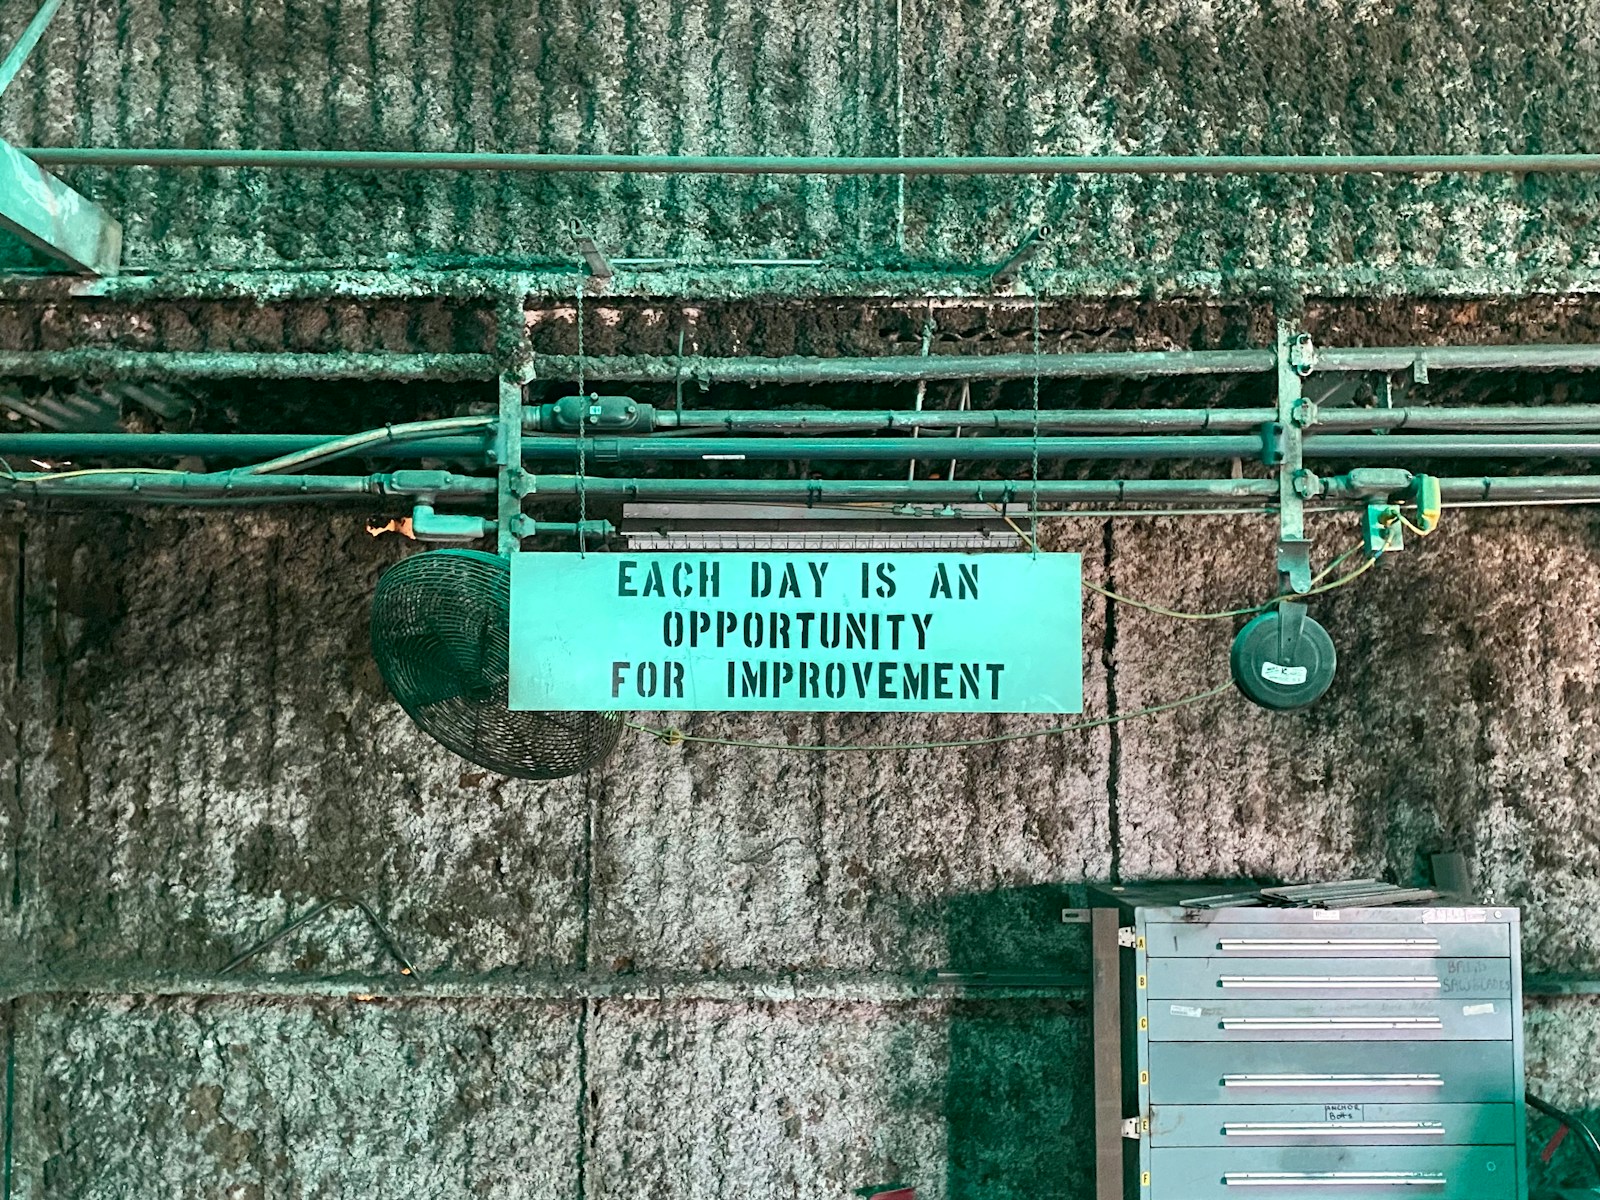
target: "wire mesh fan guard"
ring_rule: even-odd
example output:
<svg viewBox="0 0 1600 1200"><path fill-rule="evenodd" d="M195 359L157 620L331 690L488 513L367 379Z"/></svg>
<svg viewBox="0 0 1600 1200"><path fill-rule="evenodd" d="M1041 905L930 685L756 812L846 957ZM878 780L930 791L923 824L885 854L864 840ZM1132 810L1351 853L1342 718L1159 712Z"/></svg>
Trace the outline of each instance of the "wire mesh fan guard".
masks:
<svg viewBox="0 0 1600 1200"><path fill-rule="evenodd" d="M378 582L371 613L372 651L382 678L401 706L420 728L459 756L498 773L526 779L553 779L575 774L603 760L615 746L624 724L621 712L527 712L508 709L510 577L509 561L496 555L464 549L445 549L414 554L387 570Z"/></svg>

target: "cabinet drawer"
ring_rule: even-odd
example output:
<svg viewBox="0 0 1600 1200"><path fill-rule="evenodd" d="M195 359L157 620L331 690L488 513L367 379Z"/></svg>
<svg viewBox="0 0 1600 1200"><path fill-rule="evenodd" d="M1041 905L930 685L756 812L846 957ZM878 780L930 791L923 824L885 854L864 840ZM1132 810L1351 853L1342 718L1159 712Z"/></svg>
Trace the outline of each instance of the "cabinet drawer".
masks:
<svg viewBox="0 0 1600 1200"><path fill-rule="evenodd" d="M1439 1200L1513 1200L1518 1195L1514 1151L1510 1146L1464 1146L1418 1147L1366 1146L1362 1147L1263 1147L1255 1149L1152 1149L1150 1200L1238 1200L1239 1196L1292 1199L1339 1196L1340 1200L1392 1200L1397 1196L1416 1196Z"/></svg>
<svg viewBox="0 0 1600 1200"><path fill-rule="evenodd" d="M1404 1104L1355 1102L1336 1104L1266 1104L1164 1105L1151 1107L1149 1135L1152 1146L1383 1145L1515 1145L1516 1111L1513 1104Z"/></svg>
<svg viewBox="0 0 1600 1200"><path fill-rule="evenodd" d="M1500 922L1478 924L1302 921L1258 922L1210 921L1190 923L1150 922L1145 929L1147 952L1152 958L1234 956L1265 957L1508 957L1511 945L1509 926Z"/></svg>
<svg viewBox="0 0 1600 1200"><path fill-rule="evenodd" d="M1313 998L1348 999L1509 997L1511 993L1510 960L1505 958L1380 958L1372 959L1219 957L1154 959L1146 962L1147 986L1150 999L1219 998Z"/></svg>
<svg viewBox="0 0 1600 1200"><path fill-rule="evenodd" d="M1394 1103L1477 1103L1513 1102L1519 1096L1511 1042L1397 1042L1385 1045L1380 1054L1362 1042L1260 1042L1249 1046L1220 1042L1149 1042L1148 1047L1149 1098L1150 1104L1199 1104L1356 1103L1382 1101Z"/></svg>
<svg viewBox="0 0 1600 1200"><path fill-rule="evenodd" d="M1509 1040L1513 1034L1513 1016L1508 1001L1423 999L1367 1000L1292 999L1272 1000L1188 1000L1152 1000L1148 1007L1148 1037L1153 1041L1382 1041L1409 1040L1430 1041Z"/></svg>

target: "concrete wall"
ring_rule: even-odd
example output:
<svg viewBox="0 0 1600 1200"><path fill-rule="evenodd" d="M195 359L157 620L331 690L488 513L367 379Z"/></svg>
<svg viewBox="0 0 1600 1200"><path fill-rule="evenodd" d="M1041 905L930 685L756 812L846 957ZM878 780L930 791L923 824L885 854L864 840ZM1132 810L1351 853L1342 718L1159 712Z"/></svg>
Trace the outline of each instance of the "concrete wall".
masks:
<svg viewBox="0 0 1600 1200"><path fill-rule="evenodd" d="M1525 906L1530 973L1600 971L1595 807L1600 576L1593 523L1581 513L1458 511L1428 544L1318 606L1344 657L1328 698L1303 715L1267 716L1233 697L1080 734L971 750L815 756L661 744L637 734L590 776L540 786L488 777L421 739L386 695L367 657L365 608L374 578L399 551L340 515L62 516L7 530L0 564L3 833L11 886L0 890L9 1057L11 1193L18 1198L452 1196L538 1198L787 1196L835 1200L857 1187L901 1179L935 1200L1089 1195L1086 1009L1071 990L934 989L924 970L1072 975L1085 967L1083 932L1058 920L1084 881L1256 872L1301 879L1372 871L1409 879L1419 853L1466 849L1488 900ZM1054 524L1052 543L1085 554L1086 578L1131 595L1201 609L1259 595L1270 532L1264 523L1145 520ZM1086 607L1087 715L1125 713L1220 681L1231 625L1182 625L1091 597ZM646 716L641 721L780 740L893 742L1025 727L1027 718ZM1552 1099L1595 1107L1592 1047L1600 1008L1581 999L1529 1005L1529 1077ZM358 911L337 907L230 975L221 966L294 916L343 893L367 899L417 971L405 978ZM1330 554L1354 535L1344 520L1316 530Z"/></svg>
<svg viewBox="0 0 1600 1200"><path fill-rule="evenodd" d="M1589 151L1600 141L1600 5L1592 1L1150 0L1139 2L812 0L522 0L492 4L461 0L72 0L6 98L0 134L21 144L689 153L941 154ZM126 222L131 266L176 267L576 261L568 225L580 219L616 257L667 257L705 266L745 257L821 259L836 267L921 266L956 272L994 263L1041 221L1053 227L1035 276L1057 293L1157 287L1277 289L1515 291L1595 282L1600 246L1592 219L1597 188L1581 177L1273 180L940 180L696 179L78 170L69 178ZM16 0L0 12L0 34L19 29L35 6Z"/></svg>

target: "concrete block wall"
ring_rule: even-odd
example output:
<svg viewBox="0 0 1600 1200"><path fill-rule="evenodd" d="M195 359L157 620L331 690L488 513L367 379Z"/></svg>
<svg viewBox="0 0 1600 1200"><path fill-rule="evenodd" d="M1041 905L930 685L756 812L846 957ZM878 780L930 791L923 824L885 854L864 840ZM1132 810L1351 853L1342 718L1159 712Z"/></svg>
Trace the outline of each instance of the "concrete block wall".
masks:
<svg viewBox="0 0 1600 1200"><path fill-rule="evenodd" d="M1086 881L1256 872L1300 879L1373 872L1409 879L1418 855L1455 845L1468 851L1486 899L1525 907L1529 972L1595 972L1600 963L1592 783L1599 576L1593 523L1583 512L1460 512L1388 568L1318 604L1344 655L1334 691L1306 714L1270 717L1233 698L1065 737L966 750L808 756L626 738L614 760L585 778L535 785L489 777L421 739L385 695L367 657L365 608L374 578L403 549L368 537L358 517L318 514L57 516L6 530L0 668L6 715L4 941L12 1194L20 1198L182 1196L800 1197L821 1200L898 1179L936 1200L1090 1194L1088 1013L1072 990L938 990L926 970L1072 976L1085 968L1083 931L1058 919ZM1050 543L1085 554L1086 578L1126 594L1194 608L1224 607L1260 593L1271 533L1263 522L1145 520L1056 522ZM1220 681L1231 625L1174 624L1088 596L1086 715L1128 712ZM783 741L908 741L1025 727L1027 718L639 716L640 722ZM1557 1102L1595 1107L1592 1000L1547 998L1529 1004L1529 1077ZM229 975L220 970L238 951L339 894L365 898L417 970L407 979L357 910L338 906ZM1343 518L1315 530L1329 554L1354 536Z"/></svg>

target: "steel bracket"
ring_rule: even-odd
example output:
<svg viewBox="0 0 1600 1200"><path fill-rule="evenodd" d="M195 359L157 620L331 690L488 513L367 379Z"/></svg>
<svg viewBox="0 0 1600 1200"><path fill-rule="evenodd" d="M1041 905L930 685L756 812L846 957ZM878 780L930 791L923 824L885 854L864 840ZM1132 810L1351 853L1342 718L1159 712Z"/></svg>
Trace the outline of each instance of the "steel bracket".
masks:
<svg viewBox="0 0 1600 1200"><path fill-rule="evenodd" d="M1117 931L1117 943L1120 948L1134 948L1137 944L1137 930L1132 927L1119 927Z"/></svg>
<svg viewBox="0 0 1600 1200"><path fill-rule="evenodd" d="M1279 539L1276 552L1276 564L1278 572L1287 579L1289 589L1298 594L1310 591L1312 574L1310 555L1312 540L1302 537L1289 537Z"/></svg>
<svg viewBox="0 0 1600 1200"><path fill-rule="evenodd" d="M1121 1134L1123 1138L1138 1141L1141 1137L1141 1120L1137 1118L1125 1118L1121 1123Z"/></svg>

